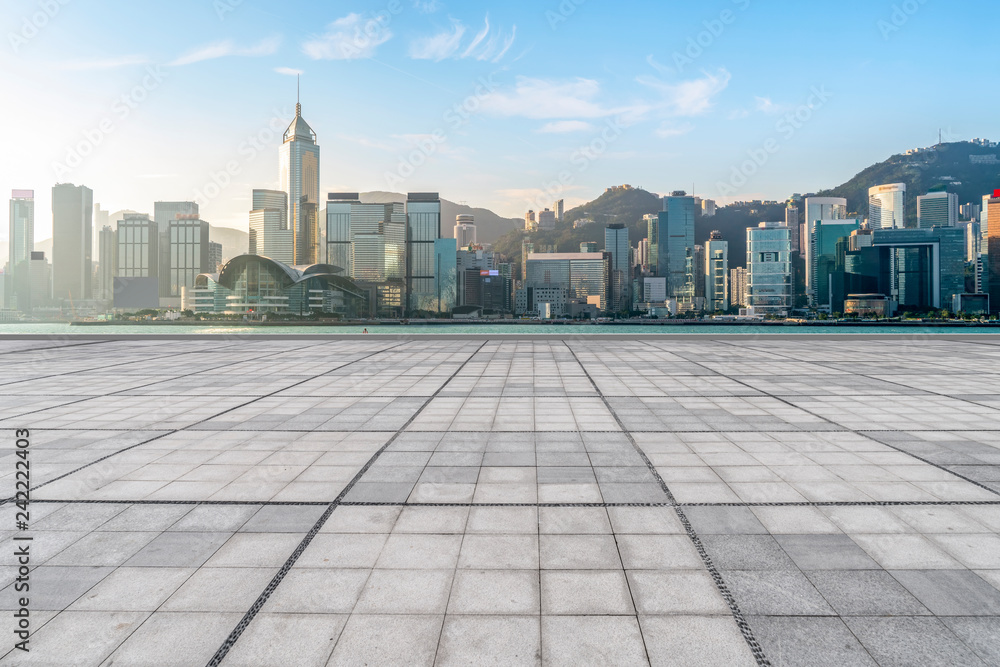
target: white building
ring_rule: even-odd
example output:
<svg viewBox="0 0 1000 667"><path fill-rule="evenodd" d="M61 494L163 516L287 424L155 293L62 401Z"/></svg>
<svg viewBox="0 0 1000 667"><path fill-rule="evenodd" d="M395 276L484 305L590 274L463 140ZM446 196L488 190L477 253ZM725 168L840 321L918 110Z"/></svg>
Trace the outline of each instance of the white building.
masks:
<svg viewBox="0 0 1000 667"><path fill-rule="evenodd" d="M727 311L729 306L728 283L729 279L728 258L728 242L723 239L721 233L713 230L705 247L705 296L707 310L711 312L718 311Z"/></svg>
<svg viewBox="0 0 1000 667"><path fill-rule="evenodd" d="M763 222L756 228L747 228L747 306L752 307L757 314L787 316L793 306L793 295L791 253L791 236L789 228L782 222Z"/></svg>
<svg viewBox="0 0 1000 667"><path fill-rule="evenodd" d="M454 228L454 237L456 240L458 248L464 248L477 243L477 229L475 223L474 215L462 214L456 217L456 224Z"/></svg>
<svg viewBox="0 0 1000 667"><path fill-rule="evenodd" d="M906 185L902 183L875 186L869 190L869 226L873 229L905 228L906 204Z"/></svg>
<svg viewBox="0 0 1000 667"><path fill-rule="evenodd" d="M935 192L917 197L918 207L918 227L923 229L938 226L946 226L953 227L957 225L959 214L959 202L957 193Z"/></svg>
<svg viewBox="0 0 1000 667"><path fill-rule="evenodd" d="M249 244L249 254L263 256L290 265L294 264L294 234L289 225L288 208L288 194L282 191L263 190L255 189L252 193L252 207L249 226L250 235Z"/></svg>

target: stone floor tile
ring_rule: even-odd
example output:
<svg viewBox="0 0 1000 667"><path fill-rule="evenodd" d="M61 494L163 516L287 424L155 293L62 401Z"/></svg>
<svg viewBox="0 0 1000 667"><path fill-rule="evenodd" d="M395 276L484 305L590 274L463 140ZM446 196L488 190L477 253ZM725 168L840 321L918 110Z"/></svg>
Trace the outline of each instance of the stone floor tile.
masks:
<svg viewBox="0 0 1000 667"><path fill-rule="evenodd" d="M730 667L753 667L757 663L734 620L729 616L644 616L639 617L643 637L648 654L649 662L652 667L714 667L721 664Z"/></svg>

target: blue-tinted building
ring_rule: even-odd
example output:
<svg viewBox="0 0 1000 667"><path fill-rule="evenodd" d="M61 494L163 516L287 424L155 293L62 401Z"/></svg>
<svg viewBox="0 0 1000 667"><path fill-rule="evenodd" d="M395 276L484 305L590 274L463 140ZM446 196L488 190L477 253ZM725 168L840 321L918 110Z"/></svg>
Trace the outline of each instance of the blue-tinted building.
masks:
<svg viewBox="0 0 1000 667"><path fill-rule="evenodd" d="M457 241L453 238L441 238L434 241L435 312L439 314L450 313L456 305L457 291Z"/></svg>
<svg viewBox="0 0 1000 667"><path fill-rule="evenodd" d="M838 250L838 243L850 237L851 233L861 228L861 221L856 219L838 219L834 220L814 220L809 250L814 260L811 264L813 274L810 278L810 284L814 286L814 303L820 309L832 308L835 290L830 277L836 272L839 263Z"/></svg>
<svg viewBox="0 0 1000 667"><path fill-rule="evenodd" d="M936 227L929 229L874 229L872 244L880 253L880 289L903 309L950 308L954 296L965 292L965 245L964 230L956 227Z"/></svg>
<svg viewBox="0 0 1000 667"><path fill-rule="evenodd" d="M694 296L693 268L692 264L695 241L695 199L682 192L676 192L670 196L663 198L663 210L658 216L658 227L656 237L656 248L652 247L654 236L650 237L650 254L656 256L656 276L667 278L668 297L677 299L681 302L690 302Z"/></svg>
<svg viewBox="0 0 1000 667"><path fill-rule="evenodd" d="M631 298L630 289L632 280L631 271L629 229L623 224L615 224L607 227L605 231L605 250L610 256L610 280L611 286L608 309L612 312L628 311L631 307Z"/></svg>

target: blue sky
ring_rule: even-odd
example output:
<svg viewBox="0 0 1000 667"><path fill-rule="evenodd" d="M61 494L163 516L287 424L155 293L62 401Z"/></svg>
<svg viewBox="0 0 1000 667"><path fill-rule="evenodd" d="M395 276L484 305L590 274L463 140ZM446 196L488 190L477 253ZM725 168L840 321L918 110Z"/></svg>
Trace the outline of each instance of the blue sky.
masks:
<svg viewBox="0 0 1000 667"><path fill-rule="evenodd" d="M50 237L49 190L54 182L86 183L105 209L151 211L153 201L201 198L203 218L217 224L246 229L250 188L278 185L277 128L287 125L295 109L295 72L302 72L303 115L320 137L323 191L439 191L444 197L516 216L562 197L571 205L597 197L608 185L627 183L657 192L683 189L719 199L781 198L838 184L872 163L912 147L931 145L942 128L947 139L1000 138L997 93L991 83L1000 55L984 28L1000 22L1000 5L984 2L846 0L793 5L759 0L712 0L707 2L564 0L448 3L441 0L335 1L185 0L134 2L112 0L7 0L0 22L0 82L5 98L0 115L5 134L0 189L31 188L37 191L36 239Z"/></svg>

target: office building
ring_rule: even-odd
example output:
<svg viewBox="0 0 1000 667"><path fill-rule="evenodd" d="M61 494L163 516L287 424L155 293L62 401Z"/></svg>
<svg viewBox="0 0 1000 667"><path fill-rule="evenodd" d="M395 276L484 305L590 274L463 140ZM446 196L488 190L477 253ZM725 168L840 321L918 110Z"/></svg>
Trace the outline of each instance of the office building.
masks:
<svg viewBox="0 0 1000 667"><path fill-rule="evenodd" d="M917 204L918 228L925 229L937 226L953 227L957 225L959 214L959 202L957 194L946 192L935 192L917 197Z"/></svg>
<svg viewBox="0 0 1000 667"><path fill-rule="evenodd" d="M785 210L785 223L792 232L792 251L801 253L804 245L805 241L800 238L799 215L799 209L793 204L789 203Z"/></svg>
<svg viewBox="0 0 1000 667"><path fill-rule="evenodd" d="M457 248L465 248L477 243L477 229L475 223L475 219L473 215L464 214L456 216L456 224L454 228L454 237L457 242Z"/></svg>
<svg viewBox="0 0 1000 667"><path fill-rule="evenodd" d="M598 242L580 242L580 252L582 253L599 252L599 246Z"/></svg>
<svg viewBox="0 0 1000 667"><path fill-rule="evenodd" d="M547 231L553 230L555 229L557 217L555 212L547 208L538 213L537 224L537 229Z"/></svg>
<svg viewBox="0 0 1000 667"><path fill-rule="evenodd" d="M223 248L222 244L210 241L209 242L209 267L208 272L214 273L218 271L222 265L223 261Z"/></svg>
<svg viewBox="0 0 1000 667"><path fill-rule="evenodd" d="M252 208L250 212L249 237L249 254L267 257L286 264L294 264L294 232L289 228L288 211L288 194L281 191L255 189L252 193Z"/></svg>
<svg viewBox="0 0 1000 667"><path fill-rule="evenodd" d="M328 193L326 209L326 263L343 269L346 275L353 276L352 255L352 233L351 222L352 212L357 205L358 211L362 211L359 193ZM381 208L381 213L384 214L385 209ZM370 206L385 206L374 204Z"/></svg>
<svg viewBox="0 0 1000 667"><path fill-rule="evenodd" d="M495 313L508 312L509 294L510 284L501 274L498 258L492 251L485 250L480 246L474 246L464 250L458 250L456 262L457 268L457 306L477 306L488 312Z"/></svg>
<svg viewBox="0 0 1000 667"><path fill-rule="evenodd" d="M746 307L752 307L757 315L787 316L792 308L792 297L791 237L790 230L781 222L763 222L756 228L747 228L747 268Z"/></svg>
<svg viewBox="0 0 1000 667"><path fill-rule="evenodd" d="M362 283L398 282L401 290L406 273L406 234L407 220L405 206L401 203L379 204L365 204L357 203L351 206L350 219L351 256L349 260L350 278ZM332 265L339 266L336 262L330 261Z"/></svg>
<svg viewBox="0 0 1000 667"><path fill-rule="evenodd" d="M875 229L872 234L872 246L879 251L879 291L888 296L902 309L949 308L955 295L965 293L964 235L960 229L952 227L936 227L929 229Z"/></svg>
<svg viewBox="0 0 1000 667"><path fill-rule="evenodd" d="M846 198L826 197L807 197L804 202L804 211L805 219L800 224L800 231L799 236L800 248L805 260L805 286L810 306L815 306L814 299L815 291L810 277L815 273L814 260L811 250L811 241L815 223L819 220L841 220L847 218L847 202Z"/></svg>
<svg viewBox="0 0 1000 667"><path fill-rule="evenodd" d="M701 203L701 212L702 216L707 217L715 217L717 210L717 204L715 200L708 199L704 199Z"/></svg>
<svg viewBox="0 0 1000 667"><path fill-rule="evenodd" d="M568 299L582 299L593 302L601 312L607 310L610 290L610 253L533 253L528 256L525 286L533 288L558 288L567 290Z"/></svg>
<svg viewBox="0 0 1000 667"><path fill-rule="evenodd" d="M712 231L704 251L705 258L704 277L706 308L709 312L721 311L726 312L729 308L728 284L729 280L728 255L728 242L723 239L722 234L718 231Z"/></svg>
<svg viewBox="0 0 1000 667"><path fill-rule="evenodd" d="M157 223L145 214L126 214L123 220L117 223L115 242L115 264L116 270L113 288L114 307L118 309L142 309L159 307L159 242L160 238Z"/></svg>
<svg viewBox="0 0 1000 667"><path fill-rule="evenodd" d="M450 314L458 304L457 299L458 295L457 250L457 239L442 238L435 241L435 265L434 269L435 281L435 298L434 311L439 314Z"/></svg>
<svg viewBox="0 0 1000 667"><path fill-rule="evenodd" d="M683 303L693 301L695 289L693 281L694 223L695 225L694 198L686 195L683 191L679 191L663 198L663 211L658 214L655 226L649 233L651 261L655 256L655 276L667 278L668 297L677 299Z"/></svg>
<svg viewBox="0 0 1000 667"><path fill-rule="evenodd" d="M869 190L869 225L871 229L900 229L906 227L906 185L902 183L875 186Z"/></svg>
<svg viewBox="0 0 1000 667"><path fill-rule="evenodd" d="M628 228L623 224L614 224L608 226L605 231L605 252L610 255L610 280L611 286L608 310L612 312L630 312L632 302L631 291L632 278L629 233Z"/></svg>
<svg viewBox="0 0 1000 667"><path fill-rule="evenodd" d="M166 237L167 247L166 255L168 263L164 268L161 264L160 275L166 274L168 278L167 298L181 298L183 290L193 288L195 278L202 273L214 273L218 268L212 264L210 255L209 224L201 220L198 214L184 215L179 213L174 220L169 221Z"/></svg>
<svg viewBox="0 0 1000 667"><path fill-rule="evenodd" d="M43 308L51 305L53 298L52 278L53 274L52 266L47 260L44 252L33 250L30 254L29 266L30 302L32 309Z"/></svg>
<svg viewBox="0 0 1000 667"><path fill-rule="evenodd" d="M54 299L76 301L92 299L93 205L93 191L86 187L69 184L58 184L52 188L53 239L52 256L52 290Z"/></svg>
<svg viewBox="0 0 1000 667"><path fill-rule="evenodd" d="M4 304L7 309L15 309L25 313L30 313L32 308L31 301L30 266L31 254L34 250L34 223L35 213L34 190L13 190L9 205L8 260L4 284Z"/></svg>
<svg viewBox="0 0 1000 667"><path fill-rule="evenodd" d="M729 283L729 295L731 307L741 307L747 305L746 298L747 274L746 269L742 267L738 267L730 270Z"/></svg>
<svg viewBox="0 0 1000 667"><path fill-rule="evenodd" d="M436 302L434 244L441 236L441 202L438 193L410 193L407 198L406 209L407 226L406 231L406 312L411 313L423 312L432 313L436 312Z"/></svg>
<svg viewBox="0 0 1000 667"><path fill-rule="evenodd" d="M297 102L295 118L283 135L283 143L279 151L280 159L280 177L281 189L286 195L287 227L292 236L292 264L301 265L316 264L319 260L319 227L317 222L320 187L320 147L316 144L317 136L301 115L301 104Z"/></svg>
<svg viewBox="0 0 1000 667"><path fill-rule="evenodd" d="M565 212L565 202L562 198L554 203L553 207L556 217L556 221L562 222L564 218Z"/></svg>
<svg viewBox="0 0 1000 667"><path fill-rule="evenodd" d="M994 313L1000 311L1000 190L996 190L992 198L988 198L986 210L988 217L994 223L988 227L986 252L988 263L986 286L990 295L990 306Z"/></svg>
<svg viewBox="0 0 1000 667"><path fill-rule="evenodd" d="M114 278L117 274L116 257L116 230L110 226L106 225L98 232L98 259L97 282L95 289L95 298L104 301L113 301Z"/></svg>
<svg viewBox="0 0 1000 667"><path fill-rule="evenodd" d="M834 296L831 275L836 272L838 265L838 242L850 238L853 232L860 230L862 222L858 219L843 220L819 220L814 222L812 236L809 242L810 254L813 258L811 266L813 272L809 280L811 287L810 302L815 307L831 312Z"/></svg>

